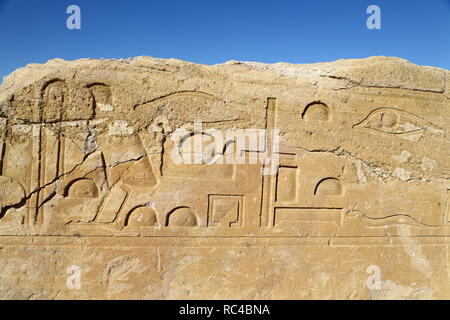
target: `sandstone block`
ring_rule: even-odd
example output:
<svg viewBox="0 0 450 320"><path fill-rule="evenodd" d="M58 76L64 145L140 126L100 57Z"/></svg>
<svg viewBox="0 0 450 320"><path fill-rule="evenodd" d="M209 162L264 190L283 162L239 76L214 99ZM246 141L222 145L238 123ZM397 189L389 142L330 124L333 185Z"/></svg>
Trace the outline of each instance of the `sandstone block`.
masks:
<svg viewBox="0 0 450 320"><path fill-rule="evenodd" d="M449 70L418 66L399 58L379 57L303 65L229 61L221 65L205 66L172 59L139 57L125 60L52 60L43 65L31 64L5 77L0 93L0 299L123 298L154 299L307 299L450 298L449 244L450 222L450 129Z"/></svg>

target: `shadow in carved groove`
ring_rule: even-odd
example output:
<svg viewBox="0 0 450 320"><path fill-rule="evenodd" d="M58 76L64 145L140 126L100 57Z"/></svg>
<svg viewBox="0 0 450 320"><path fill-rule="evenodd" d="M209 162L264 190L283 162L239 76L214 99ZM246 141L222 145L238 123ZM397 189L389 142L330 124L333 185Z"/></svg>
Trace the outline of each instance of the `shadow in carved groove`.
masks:
<svg viewBox="0 0 450 320"><path fill-rule="evenodd" d="M98 197L99 193L98 189L94 181L90 179L86 178L80 178L70 182L66 188L64 195L67 197L77 199L85 199L94 198Z"/></svg>
<svg viewBox="0 0 450 320"><path fill-rule="evenodd" d="M86 86L92 94L95 108L95 112L109 112L114 110L112 103L112 96L111 89L108 85L101 83L93 83Z"/></svg>
<svg viewBox="0 0 450 320"><path fill-rule="evenodd" d="M330 111L329 107L325 104L321 102L312 102L306 106L302 114L302 119L306 120L317 121L326 121L330 120L331 114L330 116Z"/></svg>
<svg viewBox="0 0 450 320"><path fill-rule="evenodd" d="M325 178L318 182L316 186L314 191L314 195L341 195L343 192L343 188L341 183L338 179L334 178Z"/></svg>
<svg viewBox="0 0 450 320"><path fill-rule="evenodd" d="M166 222L166 226L173 226L192 227L197 226L197 218L194 212L193 212L191 208L187 207L177 207L170 211L167 215Z"/></svg>
<svg viewBox="0 0 450 320"><path fill-rule="evenodd" d="M63 119L63 113L67 106L69 93L66 85L63 80L58 79L54 79L54 80L47 82L42 89L42 96L44 105L42 107L40 111L40 120L44 122L51 121L59 121Z"/></svg>
<svg viewBox="0 0 450 320"><path fill-rule="evenodd" d="M127 217L125 221L125 226L156 226L157 224L157 219L155 211L151 208L146 206L140 206L131 210Z"/></svg>

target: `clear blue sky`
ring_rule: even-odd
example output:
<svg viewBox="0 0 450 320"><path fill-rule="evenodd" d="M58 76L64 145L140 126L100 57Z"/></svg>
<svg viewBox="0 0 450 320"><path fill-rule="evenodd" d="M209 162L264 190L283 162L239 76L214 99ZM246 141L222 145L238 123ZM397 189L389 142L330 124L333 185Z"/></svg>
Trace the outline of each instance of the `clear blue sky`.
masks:
<svg viewBox="0 0 450 320"><path fill-rule="evenodd" d="M258 0L189 0L129 1L63 0L0 0L0 27L1 33L0 62L0 79L14 70L29 63L42 63L52 58L76 59L88 57L95 58L124 58L143 55L165 58L176 58L204 64L215 64L234 59L267 62L309 63L347 58L361 58L374 55L397 56L421 65L429 65L450 69L450 0L430 0L426 1L410 0L349 0L345 1L325 0L274 0L270 1ZM81 7L81 30L67 30L66 25L66 9L71 3ZM366 9L371 3L381 7L381 30L369 30L366 26Z"/></svg>

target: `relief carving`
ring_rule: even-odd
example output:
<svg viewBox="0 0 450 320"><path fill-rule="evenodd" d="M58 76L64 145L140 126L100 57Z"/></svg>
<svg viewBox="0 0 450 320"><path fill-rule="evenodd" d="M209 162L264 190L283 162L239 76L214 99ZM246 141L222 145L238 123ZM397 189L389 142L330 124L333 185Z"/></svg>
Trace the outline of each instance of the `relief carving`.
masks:
<svg viewBox="0 0 450 320"><path fill-rule="evenodd" d="M303 245L310 254L313 246L325 251L323 261L334 255L334 249L346 247L348 256L367 249L367 257L378 257L384 248L403 247L410 260L417 244L444 243L450 233L449 199L450 179L449 101L444 93L378 86L354 86L335 90L339 77L316 76L320 87L311 84L312 73L303 77L301 70L286 73L289 65L263 69L246 63L197 67L168 61L164 63L181 71L145 71L136 65L109 61L100 66L94 61L91 75L85 79L68 69L37 77L22 87L0 87L8 98L0 106L0 236L10 239L29 239L50 247L65 238L64 245L77 247L73 239L89 245L76 257L88 259L91 243L102 247L101 238L111 252L104 251L98 259L103 271L97 282L109 294L123 296L129 279L144 273L157 282L178 268L173 261L196 264L197 254L205 254L203 250L224 250L221 264L214 260L218 257L211 252L213 265L227 264L228 259L264 261L283 261L281 271L292 253L307 266L308 259L294 252ZM239 247L259 247L254 256L242 258ZM373 74L371 59L359 63ZM370 251L372 246L381 245L380 252ZM153 66L156 62L149 58L146 63ZM428 70L416 71L426 77ZM143 289L152 297L151 287ZM143 249L145 254L129 253ZM82 63L74 69L84 70ZM335 68L344 68L339 61Z"/></svg>

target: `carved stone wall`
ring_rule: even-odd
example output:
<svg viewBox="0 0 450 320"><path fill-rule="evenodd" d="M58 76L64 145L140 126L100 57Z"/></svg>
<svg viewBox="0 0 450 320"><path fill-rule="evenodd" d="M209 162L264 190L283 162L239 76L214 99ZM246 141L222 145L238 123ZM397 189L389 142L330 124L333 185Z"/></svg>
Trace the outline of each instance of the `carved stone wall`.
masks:
<svg viewBox="0 0 450 320"><path fill-rule="evenodd" d="M42 65L29 65L6 77L0 89L0 286L1 299L84 298L205 299L400 298L450 298L449 240L450 226L450 72L442 69L417 66L401 59L381 57L306 65L276 64L231 61L221 65L205 66L181 61L141 57L124 60L52 60ZM72 268L78 269L78 286L68 285L75 275ZM369 285L375 275L379 281Z"/></svg>

